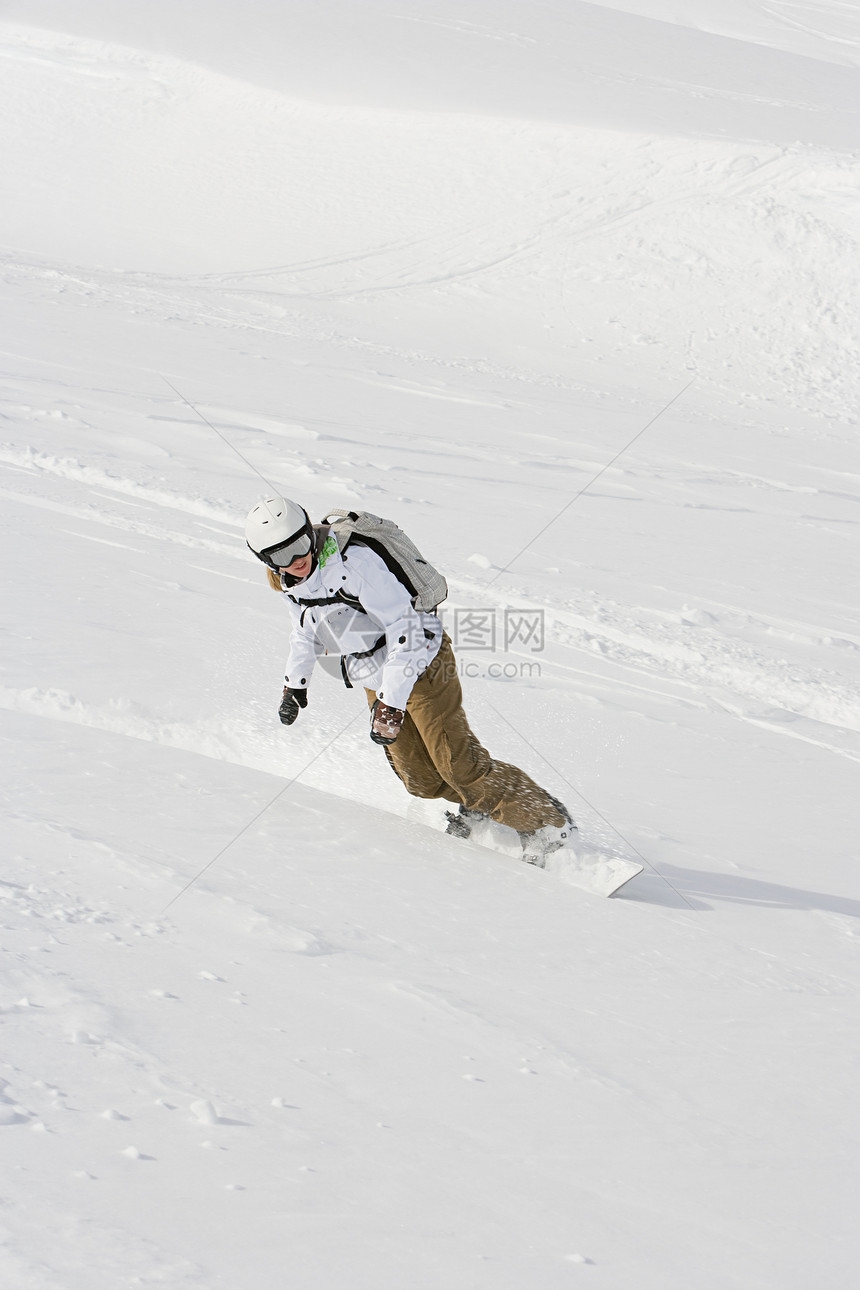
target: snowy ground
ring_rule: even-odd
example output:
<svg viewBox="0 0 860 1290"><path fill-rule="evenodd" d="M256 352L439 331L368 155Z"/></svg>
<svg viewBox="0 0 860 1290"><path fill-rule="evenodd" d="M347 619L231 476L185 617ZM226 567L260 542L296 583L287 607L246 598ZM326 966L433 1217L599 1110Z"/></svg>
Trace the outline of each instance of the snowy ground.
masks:
<svg viewBox="0 0 860 1290"><path fill-rule="evenodd" d="M568 1290L841 1290L857 1283L858 1112L860 617L857 590L860 382L860 13L834 0L629 0L624 4L346 0L116 3L13 0L2 7L0 495L8 560L4 622L0 1021L0 1283L11 1290L103 1290L152 1285L229 1290ZM588 841L646 862L646 873L609 902L582 893L563 859L545 873L427 829L367 737L364 699L321 671L302 719L287 732L276 722L286 617L241 543L241 519L265 487L261 476L318 515L345 502L397 518L448 576L468 711L483 740L570 804ZM505 641L517 620L545 630Z"/></svg>

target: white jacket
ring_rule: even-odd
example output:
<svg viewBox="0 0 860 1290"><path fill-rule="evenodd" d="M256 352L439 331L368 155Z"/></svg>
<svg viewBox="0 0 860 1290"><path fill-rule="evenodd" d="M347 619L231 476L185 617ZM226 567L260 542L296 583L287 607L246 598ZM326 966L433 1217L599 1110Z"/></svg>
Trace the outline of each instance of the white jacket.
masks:
<svg viewBox="0 0 860 1290"><path fill-rule="evenodd" d="M393 575L381 558L369 548L354 542L342 555L332 534L327 537L317 568L306 580L284 592L293 625L284 683L293 690L308 687L317 658L324 654L339 656L345 681L372 690L391 707L404 709L415 682L437 654L442 642L442 625L437 615L415 611L407 588ZM335 596L347 596L352 603L333 600ZM307 604L313 601L328 601L324 604Z"/></svg>

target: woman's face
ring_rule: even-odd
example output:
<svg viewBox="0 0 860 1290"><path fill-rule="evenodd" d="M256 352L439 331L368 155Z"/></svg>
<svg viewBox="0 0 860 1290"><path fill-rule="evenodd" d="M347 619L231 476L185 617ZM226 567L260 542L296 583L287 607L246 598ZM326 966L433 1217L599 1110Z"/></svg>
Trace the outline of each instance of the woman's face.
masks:
<svg viewBox="0 0 860 1290"><path fill-rule="evenodd" d="M279 571L288 573L292 577L302 580L308 576L311 570L312 560L312 556L310 552L308 554L293 561L290 565L285 568L280 568Z"/></svg>

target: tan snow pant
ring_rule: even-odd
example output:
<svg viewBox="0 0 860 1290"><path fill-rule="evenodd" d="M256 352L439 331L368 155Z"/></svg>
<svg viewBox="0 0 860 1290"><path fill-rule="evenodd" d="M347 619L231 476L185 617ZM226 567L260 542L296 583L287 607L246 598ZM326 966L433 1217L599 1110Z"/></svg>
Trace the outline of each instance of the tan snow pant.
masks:
<svg viewBox="0 0 860 1290"><path fill-rule="evenodd" d="M565 820L545 791L516 766L493 760L472 732L462 706L462 692L451 642L446 633L439 653L415 685L409 699L403 727L395 742L384 749L390 764L410 794L422 798L441 798L490 815L494 820L515 830L528 831L547 825L561 826ZM369 705L375 701L377 693L367 690Z"/></svg>

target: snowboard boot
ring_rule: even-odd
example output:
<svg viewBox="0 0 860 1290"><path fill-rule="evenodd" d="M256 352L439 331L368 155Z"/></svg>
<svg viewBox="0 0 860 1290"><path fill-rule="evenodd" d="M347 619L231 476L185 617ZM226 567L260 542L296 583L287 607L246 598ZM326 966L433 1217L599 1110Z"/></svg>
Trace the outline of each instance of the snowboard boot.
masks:
<svg viewBox="0 0 860 1290"><path fill-rule="evenodd" d="M518 831L523 848L522 860L539 868L546 868L546 860L549 855L567 845L573 835L577 830L576 825L567 809L560 801L550 796L550 801L565 818L565 822L560 826L547 825L533 831Z"/></svg>
<svg viewBox="0 0 860 1290"><path fill-rule="evenodd" d="M446 834L463 839L468 839L475 824L488 818L487 814L467 808L461 804L458 812L450 811L445 812L448 822L446 829Z"/></svg>

